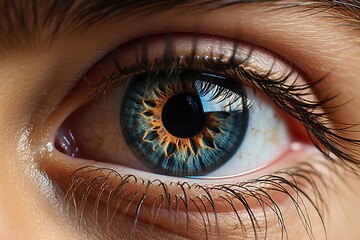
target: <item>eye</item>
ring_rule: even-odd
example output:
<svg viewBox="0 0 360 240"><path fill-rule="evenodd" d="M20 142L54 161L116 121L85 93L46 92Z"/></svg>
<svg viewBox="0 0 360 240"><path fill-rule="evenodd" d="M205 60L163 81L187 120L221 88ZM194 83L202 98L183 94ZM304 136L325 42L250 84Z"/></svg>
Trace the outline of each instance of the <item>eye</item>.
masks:
<svg viewBox="0 0 360 240"><path fill-rule="evenodd" d="M211 36L195 37L188 35L180 34L170 40L167 36L155 36L133 41L121 47L93 68L85 77L90 82L99 82L97 89L105 92L92 101L71 114L61 127L56 140L57 148L68 155L110 163L129 168L166 175L177 176L213 178L243 175L271 164L292 151L291 146L307 145L306 138L300 139L298 133L290 128L299 128L299 124L287 117L258 87L266 81L270 83L300 83L304 81L296 69L279 57L259 47ZM98 79L102 74L105 78Z"/></svg>
<svg viewBox="0 0 360 240"><path fill-rule="evenodd" d="M298 223L308 221L303 202L307 201L320 214L316 204L309 196L303 193L299 186L306 186L316 196L320 195L319 188L323 183L321 175L312 165L304 163L304 159L315 163L321 154L311 142L302 125L307 126L309 132L318 132L316 117L322 114L320 104L312 90L316 83L307 81L306 77L290 62L274 53L253 44L211 35L197 35L181 33L146 36L125 43L102 59L87 72L68 98L73 101L63 102L64 109L72 109L60 126L55 137L55 158L74 171L52 171L78 215L86 217L104 231L113 232L117 237L128 233L133 238L139 221L163 228L175 235L204 238L220 238L237 228L237 233L249 236L268 231L255 226L258 219L268 224L279 226L280 235L286 232L281 215L284 209L290 209L292 215L298 215ZM129 217L132 222L117 235L118 230L124 223L123 216ZM236 225L227 225L228 220ZM66 175L67 183L62 183ZM65 108L68 103L72 108Z"/></svg>

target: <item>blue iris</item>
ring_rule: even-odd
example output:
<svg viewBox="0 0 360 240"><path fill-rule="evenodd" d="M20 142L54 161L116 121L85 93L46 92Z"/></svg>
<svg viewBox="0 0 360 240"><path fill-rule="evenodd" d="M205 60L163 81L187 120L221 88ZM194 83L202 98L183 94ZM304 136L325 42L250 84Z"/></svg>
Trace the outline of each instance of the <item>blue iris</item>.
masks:
<svg viewBox="0 0 360 240"><path fill-rule="evenodd" d="M169 73L164 71L153 74L143 74L132 79L128 86L122 103L120 115L122 130L128 144L138 159L154 172L175 176L194 176L205 175L225 164L238 150L246 134L249 118L249 112L246 103L246 93L243 87L234 80L211 74L185 70Z"/></svg>

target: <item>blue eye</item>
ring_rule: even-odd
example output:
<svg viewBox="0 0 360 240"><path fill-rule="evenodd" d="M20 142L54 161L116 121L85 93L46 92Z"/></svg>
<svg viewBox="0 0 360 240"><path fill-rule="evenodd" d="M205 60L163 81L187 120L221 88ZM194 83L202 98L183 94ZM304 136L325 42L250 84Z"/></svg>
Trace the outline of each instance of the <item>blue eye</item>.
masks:
<svg viewBox="0 0 360 240"><path fill-rule="evenodd" d="M121 126L126 140L133 152L142 163L154 172L175 176L188 176L205 175L223 165L233 156L240 146L247 131L249 115L245 90L240 84L235 84L233 80L212 74L184 70L182 71L173 71L170 75L163 72L157 73L153 76L146 74L134 78L128 86L124 98L120 115ZM233 85L231 89L223 87Z"/></svg>
<svg viewBox="0 0 360 240"><path fill-rule="evenodd" d="M193 38L184 35L173 41L173 52L166 52L168 42L160 38L151 38L147 43L148 50L144 52L143 42L130 43L115 51L97 64L85 77L88 82L100 82L96 87L96 92L102 92L102 82L106 93L94 99L70 115L61 128L57 138L58 149L71 156L94 160L115 169L123 174L134 174L145 179L169 176L199 178L207 180L240 176L267 166L292 152L292 145L306 145L305 139L297 139L294 129L300 123L291 122L271 100L281 98L282 86L283 82L302 84L304 80L290 65L263 49L245 44L240 45L217 38L198 38L196 51L191 50L194 46ZM291 102L281 102L285 104L291 106Z"/></svg>

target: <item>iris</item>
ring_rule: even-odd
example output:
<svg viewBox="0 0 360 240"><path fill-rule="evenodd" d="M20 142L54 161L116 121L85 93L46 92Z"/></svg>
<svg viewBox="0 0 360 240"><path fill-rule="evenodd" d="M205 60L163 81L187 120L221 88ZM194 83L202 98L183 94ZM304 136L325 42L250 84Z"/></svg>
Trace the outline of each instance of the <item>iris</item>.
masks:
<svg viewBox="0 0 360 240"><path fill-rule="evenodd" d="M120 118L123 134L127 143L140 161L154 172L175 176L194 176L205 175L215 170L227 162L238 150L247 132L249 118L249 114L245 89L233 80L228 78L203 72L187 70L181 70L172 72L166 72L148 73L134 77L129 83L121 107Z"/></svg>

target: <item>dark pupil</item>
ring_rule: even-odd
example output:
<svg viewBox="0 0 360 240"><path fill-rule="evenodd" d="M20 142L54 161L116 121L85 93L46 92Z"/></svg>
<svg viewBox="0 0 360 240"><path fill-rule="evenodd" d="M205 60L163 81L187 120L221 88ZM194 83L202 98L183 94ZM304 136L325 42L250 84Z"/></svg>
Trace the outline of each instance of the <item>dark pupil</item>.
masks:
<svg viewBox="0 0 360 240"><path fill-rule="evenodd" d="M192 137L198 133L203 129L206 119L201 101L199 97L192 94L186 93L181 93L172 97L166 102L162 112L162 119L164 126L171 135L181 138L187 138Z"/></svg>

